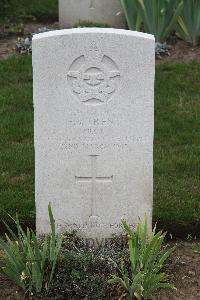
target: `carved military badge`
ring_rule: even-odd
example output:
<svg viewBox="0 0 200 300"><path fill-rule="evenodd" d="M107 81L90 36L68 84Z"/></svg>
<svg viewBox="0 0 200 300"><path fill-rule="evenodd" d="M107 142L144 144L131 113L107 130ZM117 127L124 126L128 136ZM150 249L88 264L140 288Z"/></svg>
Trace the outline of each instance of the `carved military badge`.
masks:
<svg viewBox="0 0 200 300"><path fill-rule="evenodd" d="M73 92L78 98L82 103L89 105L97 105L106 103L110 99L117 89L119 85L120 77L120 73L118 68L115 62L108 56L103 54L98 48L94 41L90 46L88 50L85 55L80 56L73 61L70 67L69 71L67 75L69 83Z"/></svg>

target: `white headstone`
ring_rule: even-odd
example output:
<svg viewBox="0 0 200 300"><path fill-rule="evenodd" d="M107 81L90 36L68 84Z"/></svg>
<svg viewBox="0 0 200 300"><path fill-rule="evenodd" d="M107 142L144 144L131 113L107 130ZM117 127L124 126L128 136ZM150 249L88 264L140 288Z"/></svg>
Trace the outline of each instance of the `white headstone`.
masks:
<svg viewBox="0 0 200 300"><path fill-rule="evenodd" d="M105 24L115 28L126 28L126 22L122 7L120 1L121 0L59 0L59 22L61 27L65 27L69 28L80 23L81 22L86 21Z"/></svg>
<svg viewBox="0 0 200 300"><path fill-rule="evenodd" d="M121 218L126 219L130 224L134 225L147 214L149 227L151 229L153 181L153 144L154 110L154 37L147 34L123 30L90 28L54 31L35 35L33 41L34 106L35 120L35 158L37 233L46 233L49 229L47 206L51 201L55 218L60 229L75 229L83 236L87 238L106 238L112 234L121 232Z"/></svg>

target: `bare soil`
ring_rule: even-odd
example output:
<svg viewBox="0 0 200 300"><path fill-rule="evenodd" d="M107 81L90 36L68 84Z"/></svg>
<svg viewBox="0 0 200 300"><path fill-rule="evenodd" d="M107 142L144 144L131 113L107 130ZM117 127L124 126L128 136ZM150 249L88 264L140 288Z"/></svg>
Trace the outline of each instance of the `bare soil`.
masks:
<svg viewBox="0 0 200 300"><path fill-rule="evenodd" d="M171 261L168 268L168 272L170 277L170 282L172 282L176 288L176 290L163 290L156 294L151 300L177 300L181 299L188 300L200 300L200 253L195 253L192 248L192 242L184 242L182 241L177 243L171 243L176 245L176 249L171 257Z"/></svg>
<svg viewBox="0 0 200 300"><path fill-rule="evenodd" d="M15 47L16 41L16 37L10 37L8 38L1 38L0 41L0 58L5 58L15 53Z"/></svg>
<svg viewBox="0 0 200 300"><path fill-rule="evenodd" d="M6 58L10 56L11 55L16 54L15 46L17 41L18 37L26 37L33 33L38 32L39 29L42 28L46 27L53 30L59 28L58 23L48 24L50 23L27 23L29 24L24 24L23 27L19 28L19 32L10 33L9 28L8 29L1 27L0 28L0 58Z"/></svg>
<svg viewBox="0 0 200 300"><path fill-rule="evenodd" d="M195 253L192 248L193 242L188 242L181 241L177 242L170 242L170 246L177 246L171 257L169 264L167 268L167 272L169 275L170 282L173 283L176 289L172 290L161 290L154 295L148 300L200 300L200 253ZM25 299L23 292L10 282L0 277L0 299L5 300L20 300ZM113 299L118 300L125 299L122 294L118 297L110 298L110 300ZM73 300L68 298L62 300ZM118 292L115 293L118 294Z"/></svg>
<svg viewBox="0 0 200 300"><path fill-rule="evenodd" d="M157 63L170 62L179 62L184 61L182 62L187 62L195 60L200 60L200 46L193 47L188 43L175 37L173 38L171 38L168 43L171 47L171 49L169 51L170 55L169 56L165 56L161 59L157 59Z"/></svg>
<svg viewBox="0 0 200 300"><path fill-rule="evenodd" d="M19 36L26 36L34 32L37 32L39 28L46 27L52 29L59 29L58 23L50 23L52 24L46 23L30 23L23 25L18 33L8 34L9 30L5 30L5 28L0 28L0 58L5 58L15 53L16 53L15 48L16 41ZM170 51L170 56L165 56L161 59L157 59L156 63L171 62L182 62L180 61L188 62L194 60L200 60L200 46L194 47L183 41L174 36L169 39L168 43L171 47Z"/></svg>

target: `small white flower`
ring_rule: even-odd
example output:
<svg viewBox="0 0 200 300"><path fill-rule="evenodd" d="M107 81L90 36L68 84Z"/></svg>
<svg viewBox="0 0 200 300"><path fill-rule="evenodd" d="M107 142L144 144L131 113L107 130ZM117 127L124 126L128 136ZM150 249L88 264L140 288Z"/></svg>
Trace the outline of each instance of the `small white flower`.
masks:
<svg viewBox="0 0 200 300"><path fill-rule="evenodd" d="M24 281L29 277L25 274L24 270L20 276L21 280Z"/></svg>

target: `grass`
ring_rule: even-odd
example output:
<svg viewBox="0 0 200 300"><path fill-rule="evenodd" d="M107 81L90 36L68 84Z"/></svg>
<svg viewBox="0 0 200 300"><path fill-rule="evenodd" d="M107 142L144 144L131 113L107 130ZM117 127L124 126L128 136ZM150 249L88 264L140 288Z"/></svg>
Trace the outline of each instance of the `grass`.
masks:
<svg viewBox="0 0 200 300"><path fill-rule="evenodd" d="M199 137L200 129L200 87L199 83L200 69L200 63L194 62L193 63L171 64L165 64L157 67L156 86L155 95L156 93L155 106L155 136L154 159L154 174L155 178L154 185L154 220L159 220L162 225L171 229L171 225L178 228L182 227L186 230L192 230L190 226L198 227L200 223L200 141Z"/></svg>
<svg viewBox="0 0 200 300"><path fill-rule="evenodd" d="M27 20L50 21L54 21L58 19L58 0L0 0L0 23L15 22L22 22Z"/></svg>
<svg viewBox="0 0 200 300"><path fill-rule="evenodd" d="M200 127L200 87L199 83L200 73L200 63L195 61L190 63L164 64L157 66L156 75L155 102L155 136L154 159L154 220L170 231L178 229L182 230L185 236L194 228L199 228L200 220L200 143L199 139ZM21 220L27 224L34 224L35 217L34 194L34 157L33 134L32 78L31 56L15 57L0 61L0 185L0 219L8 219L6 212L14 215L17 210Z"/></svg>
<svg viewBox="0 0 200 300"><path fill-rule="evenodd" d="M34 159L33 136L33 116L32 93L32 80L31 57L26 57L14 58L0 61L0 148L0 219L8 219L7 213L14 215L17 210L23 222L27 222L33 224L35 215L34 206Z"/></svg>

